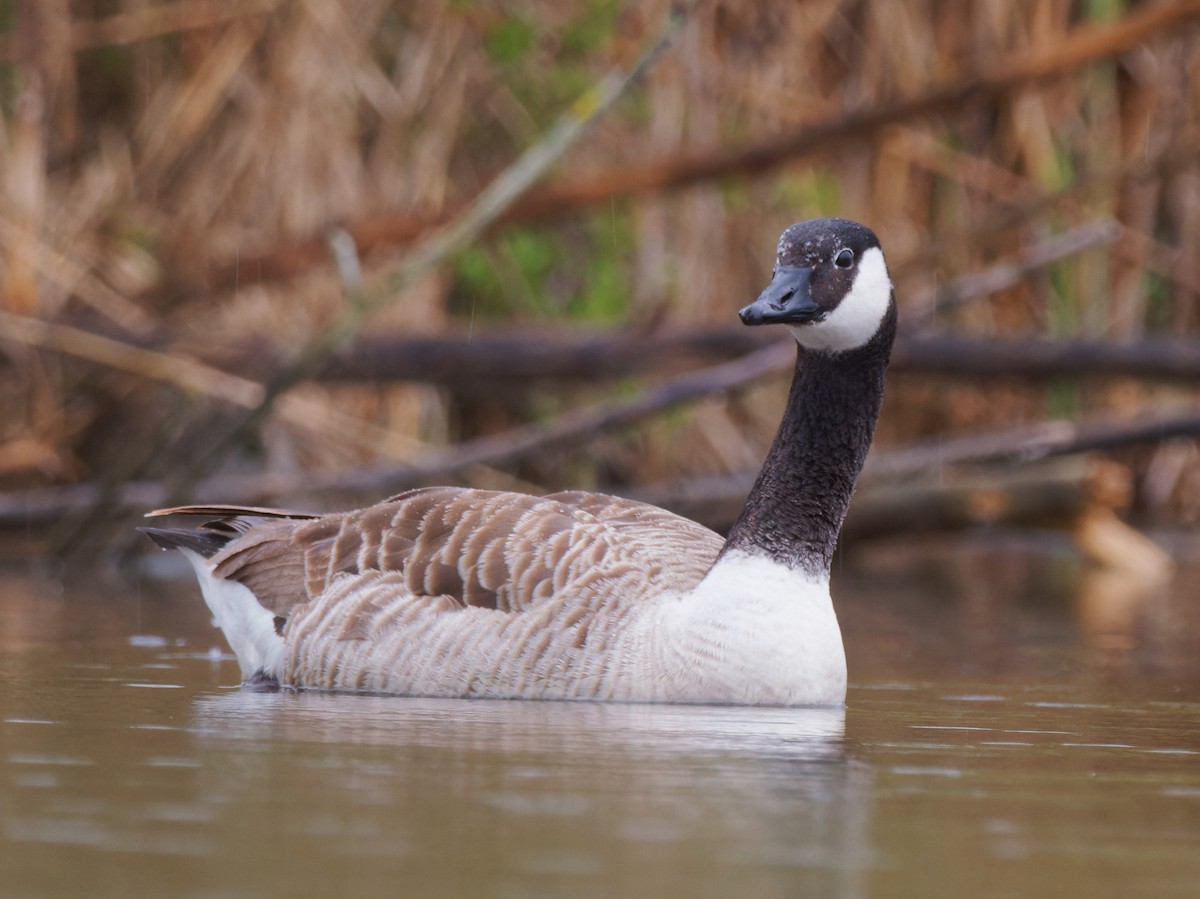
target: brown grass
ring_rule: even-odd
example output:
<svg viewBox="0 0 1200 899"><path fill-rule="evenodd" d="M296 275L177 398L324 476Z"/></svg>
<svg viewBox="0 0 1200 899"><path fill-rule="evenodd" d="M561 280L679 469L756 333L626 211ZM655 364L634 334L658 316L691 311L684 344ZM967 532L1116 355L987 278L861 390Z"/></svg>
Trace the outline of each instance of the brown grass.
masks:
<svg viewBox="0 0 1200 899"><path fill-rule="evenodd" d="M732 311L759 289L779 230L802 217L835 214L870 223L888 246L906 318L921 319L937 286L1022 255L1060 231L1111 217L1121 229L1116 243L1080 251L986 297L935 313L931 325L978 335L1088 336L1116 340L1200 330L1200 220L1198 4L892 0L777 0L756 4L703 2L645 82L599 123L556 170L550 193L619 173L731 155L874 110L883 112L982 78L987 88L760 167L625 195L494 231L481 247L508 299L480 312L456 264L399 293L369 328L405 334L567 323L582 272L617 271L625 321L655 328L729 323ZM344 303L336 271L319 250L291 276L212 287L236 261L321 239L331 222L432 221L467 202L539 136L584 86L631 58L660 27L667 2L448 4L441 0L235 3L189 0L115 8L111 3L16 0L12 26L0 41L3 111L0 157L0 308L62 337L72 328L183 357L256 335L266 341L262 377L327 329ZM149 356L107 360L12 329L0 346L0 486L163 478L184 460L201 458L226 404L194 371L155 378ZM308 383L288 392L255 437L222 462L225 470L327 470L411 457L450 440L493 432L597 396L596 390L546 391L522 398L456 396L430 385L332 387ZM512 473L532 487L674 479L751 467L770 438L782 391L773 383L590 444L585 454L551 454ZM1193 392L1118 383L1040 387L894 378L879 438L884 445L1059 415L1131 414L1157 403L1195 403ZM1136 457L1149 511L1179 522L1200 519L1196 450L1174 442ZM1076 59L1063 50L1141 17L1171 18L1120 51ZM550 259L551 275L532 287L505 241L515 228ZM363 259L372 284L394 270L408 245L389 238ZM1052 77L986 81L1034 63L1055 69Z"/></svg>

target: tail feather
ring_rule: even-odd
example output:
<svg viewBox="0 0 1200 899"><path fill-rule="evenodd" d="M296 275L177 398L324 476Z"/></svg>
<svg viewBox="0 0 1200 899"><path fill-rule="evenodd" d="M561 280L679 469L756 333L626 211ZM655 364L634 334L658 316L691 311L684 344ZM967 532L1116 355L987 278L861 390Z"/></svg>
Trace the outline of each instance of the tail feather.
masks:
<svg viewBox="0 0 1200 899"><path fill-rule="evenodd" d="M168 528L138 527L136 530L144 534L163 550L182 549L190 549L207 559L223 548L230 538L228 535L207 530L187 528Z"/></svg>
<svg viewBox="0 0 1200 899"><path fill-rule="evenodd" d="M217 516L223 518L247 517L260 519L269 518L306 520L321 517L316 513L270 508L222 504L206 504L204 505L190 505L159 509L145 513L145 517L157 517L176 514Z"/></svg>
<svg viewBox="0 0 1200 899"><path fill-rule="evenodd" d="M256 593L253 579L230 577L218 572L210 560L228 545L255 527L272 521L277 529L283 520L303 521L319 517L312 514L250 507L205 505L158 510L148 515L186 514L218 516L193 528L137 527L164 550L179 550L195 570L205 600L239 661L244 678L252 685L260 687L278 683L284 659L285 645L282 634L287 615L264 605ZM303 584L303 561L299 565L299 584ZM299 597L289 596L289 606Z"/></svg>
<svg viewBox="0 0 1200 899"><path fill-rule="evenodd" d="M136 528L165 550L188 548L209 559L233 539L261 522L272 519L293 520L308 520L320 517L312 513L244 506L211 504L174 507L147 512L145 517L157 517L169 515L195 515L216 516L194 528L166 528L142 527Z"/></svg>

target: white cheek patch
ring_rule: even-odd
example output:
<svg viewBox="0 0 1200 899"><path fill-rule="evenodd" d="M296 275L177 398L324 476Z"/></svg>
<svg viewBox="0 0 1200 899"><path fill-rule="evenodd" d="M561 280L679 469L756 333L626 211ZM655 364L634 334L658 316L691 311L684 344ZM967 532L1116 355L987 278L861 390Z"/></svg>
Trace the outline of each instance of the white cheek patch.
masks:
<svg viewBox="0 0 1200 899"><path fill-rule="evenodd" d="M873 247L866 250L859 261L858 270L851 289L836 308L820 321L812 324L791 326L792 333L801 345L810 349L840 352L864 346L876 334L889 308L892 286L882 251Z"/></svg>

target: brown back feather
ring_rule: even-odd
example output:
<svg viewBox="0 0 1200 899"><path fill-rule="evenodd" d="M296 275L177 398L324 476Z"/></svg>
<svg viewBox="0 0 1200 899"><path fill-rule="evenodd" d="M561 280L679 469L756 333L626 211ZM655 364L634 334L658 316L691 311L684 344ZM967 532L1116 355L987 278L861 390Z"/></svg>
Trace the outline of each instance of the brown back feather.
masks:
<svg viewBox="0 0 1200 899"><path fill-rule="evenodd" d="M529 608L568 588L602 598L606 584L621 583L638 573L650 581L685 588L701 580L721 546L721 537L704 527L656 507L600 494L569 492L544 497L441 486L410 491L362 510L303 518L292 512L269 518L256 508L240 519L234 507L220 507L241 531L251 518L254 524L213 557L216 574L246 584L272 614L287 617L295 605L316 598L339 576L377 572L402 574L405 588L416 596L441 597L459 604L513 612Z"/></svg>

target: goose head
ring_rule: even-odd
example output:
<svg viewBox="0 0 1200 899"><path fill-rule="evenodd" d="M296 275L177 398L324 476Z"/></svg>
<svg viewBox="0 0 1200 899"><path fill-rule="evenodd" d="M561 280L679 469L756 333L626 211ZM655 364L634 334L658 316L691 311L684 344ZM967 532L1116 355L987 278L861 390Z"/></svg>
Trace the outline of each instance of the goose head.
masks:
<svg viewBox="0 0 1200 899"><path fill-rule="evenodd" d="M879 240L871 230L855 222L839 219L816 219L791 225L780 238L772 281L757 299L738 313L745 325L787 324L800 345L806 349L839 353L865 346L885 327L894 311L894 293Z"/></svg>

